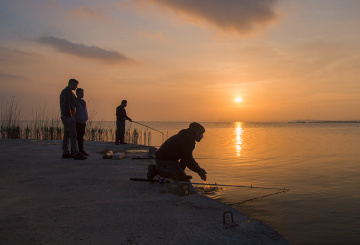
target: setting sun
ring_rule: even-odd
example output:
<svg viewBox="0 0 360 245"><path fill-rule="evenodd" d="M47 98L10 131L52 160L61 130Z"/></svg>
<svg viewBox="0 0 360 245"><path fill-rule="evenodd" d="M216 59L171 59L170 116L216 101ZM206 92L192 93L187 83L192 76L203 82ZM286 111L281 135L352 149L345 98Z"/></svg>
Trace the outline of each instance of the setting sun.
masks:
<svg viewBox="0 0 360 245"><path fill-rule="evenodd" d="M238 103L242 101L243 100L239 97L236 97L235 102Z"/></svg>

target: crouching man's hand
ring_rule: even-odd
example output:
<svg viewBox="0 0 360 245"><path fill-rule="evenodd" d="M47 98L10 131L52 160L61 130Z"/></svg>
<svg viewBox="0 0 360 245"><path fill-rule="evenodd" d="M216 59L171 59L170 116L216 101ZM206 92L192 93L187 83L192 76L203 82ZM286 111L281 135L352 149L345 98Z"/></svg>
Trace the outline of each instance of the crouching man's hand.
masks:
<svg viewBox="0 0 360 245"><path fill-rule="evenodd" d="M204 182L205 180L206 182L207 177L206 174L208 173L203 169L201 168L199 172L198 173L198 174Z"/></svg>

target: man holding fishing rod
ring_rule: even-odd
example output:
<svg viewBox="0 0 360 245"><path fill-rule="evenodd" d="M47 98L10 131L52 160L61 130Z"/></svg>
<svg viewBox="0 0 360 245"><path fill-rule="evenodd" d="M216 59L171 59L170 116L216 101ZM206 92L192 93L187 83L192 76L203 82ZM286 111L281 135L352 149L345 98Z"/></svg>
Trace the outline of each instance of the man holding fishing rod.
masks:
<svg viewBox="0 0 360 245"><path fill-rule="evenodd" d="M171 137L164 142L156 153L155 158L156 165L149 165L148 168L147 178L150 180L154 178L157 174L161 177L169 178L178 181L189 181L191 178L191 176L187 176L184 170L187 167L198 174L201 178L201 179L205 181L207 172L199 166L193 157L192 153L195 147L196 142L200 142L203 136L205 129L201 124L194 122L189 125L189 128L179 131L179 133Z"/></svg>
<svg viewBox="0 0 360 245"><path fill-rule="evenodd" d="M126 144L124 140L125 136L125 121L128 120L132 123L132 119L127 116L125 108L127 106L127 102L126 100L122 100L121 105L116 108L116 119L117 117L116 124L116 139L115 143L116 145L122 144Z"/></svg>

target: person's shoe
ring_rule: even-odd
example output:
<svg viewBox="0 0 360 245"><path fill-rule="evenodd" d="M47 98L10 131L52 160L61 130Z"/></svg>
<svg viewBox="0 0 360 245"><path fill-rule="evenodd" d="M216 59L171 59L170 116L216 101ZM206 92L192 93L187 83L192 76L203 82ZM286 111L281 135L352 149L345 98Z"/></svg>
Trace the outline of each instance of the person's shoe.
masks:
<svg viewBox="0 0 360 245"><path fill-rule="evenodd" d="M122 142L119 144L128 144L126 142Z"/></svg>
<svg viewBox="0 0 360 245"><path fill-rule="evenodd" d="M62 156L63 159L74 158L74 156L72 154L68 153L63 153Z"/></svg>
<svg viewBox="0 0 360 245"><path fill-rule="evenodd" d="M84 151L80 151L81 155L85 156L89 156L89 154Z"/></svg>
<svg viewBox="0 0 360 245"><path fill-rule="evenodd" d="M84 156L79 153L77 153L74 157L75 160L85 160L88 158Z"/></svg>
<svg viewBox="0 0 360 245"><path fill-rule="evenodd" d="M149 166L148 164L148 168L147 177L150 181L151 180L156 176L156 165L150 164Z"/></svg>
<svg viewBox="0 0 360 245"><path fill-rule="evenodd" d="M115 142L115 145L119 145L119 142Z"/></svg>

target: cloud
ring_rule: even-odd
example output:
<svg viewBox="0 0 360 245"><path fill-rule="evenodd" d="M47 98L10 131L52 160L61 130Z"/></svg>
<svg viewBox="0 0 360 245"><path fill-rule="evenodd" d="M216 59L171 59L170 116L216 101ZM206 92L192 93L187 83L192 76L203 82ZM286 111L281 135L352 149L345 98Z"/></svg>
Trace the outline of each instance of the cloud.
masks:
<svg viewBox="0 0 360 245"><path fill-rule="evenodd" d="M94 46L87 46L83 44L71 42L65 39L62 39L50 36L43 36L38 38L38 42L49 45L53 47L57 50L61 52L73 55L84 58L99 59L108 62L124 62L128 63L130 62L134 62L134 60L130 58L119 52L114 51L110 51Z"/></svg>
<svg viewBox="0 0 360 245"><path fill-rule="evenodd" d="M142 31L137 33L137 35L140 37L148 39L161 41L165 41L166 39L161 32L154 32Z"/></svg>
<svg viewBox="0 0 360 245"><path fill-rule="evenodd" d="M3 72L4 71L0 71L0 81L18 81L27 80L27 79L21 76L11 74Z"/></svg>
<svg viewBox="0 0 360 245"><path fill-rule="evenodd" d="M81 7L79 7L74 9L72 12L75 16L86 18L86 17L95 18L103 18L104 16L100 13L97 11L92 9L92 8L85 6Z"/></svg>
<svg viewBox="0 0 360 245"><path fill-rule="evenodd" d="M1 86L0 97L0 102L1 104L1 99L8 98L18 94L22 91L31 91L31 90L34 86L30 84L28 79L27 78L20 75L13 74L6 72L0 70L0 82Z"/></svg>
<svg viewBox="0 0 360 245"><path fill-rule="evenodd" d="M37 54L28 52L15 48L1 47L0 45L0 62L16 62L27 61L41 58L41 56Z"/></svg>
<svg viewBox="0 0 360 245"><path fill-rule="evenodd" d="M154 3L158 5L172 10L191 19L194 22L202 21L212 25L226 32L235 32L239 34L247 34L255 30L260 27L264 27L277 19L275 8L275 3L279 0L195 0L150 0ZM144 2L144 0L137 0L137 2Z"/></svg>

